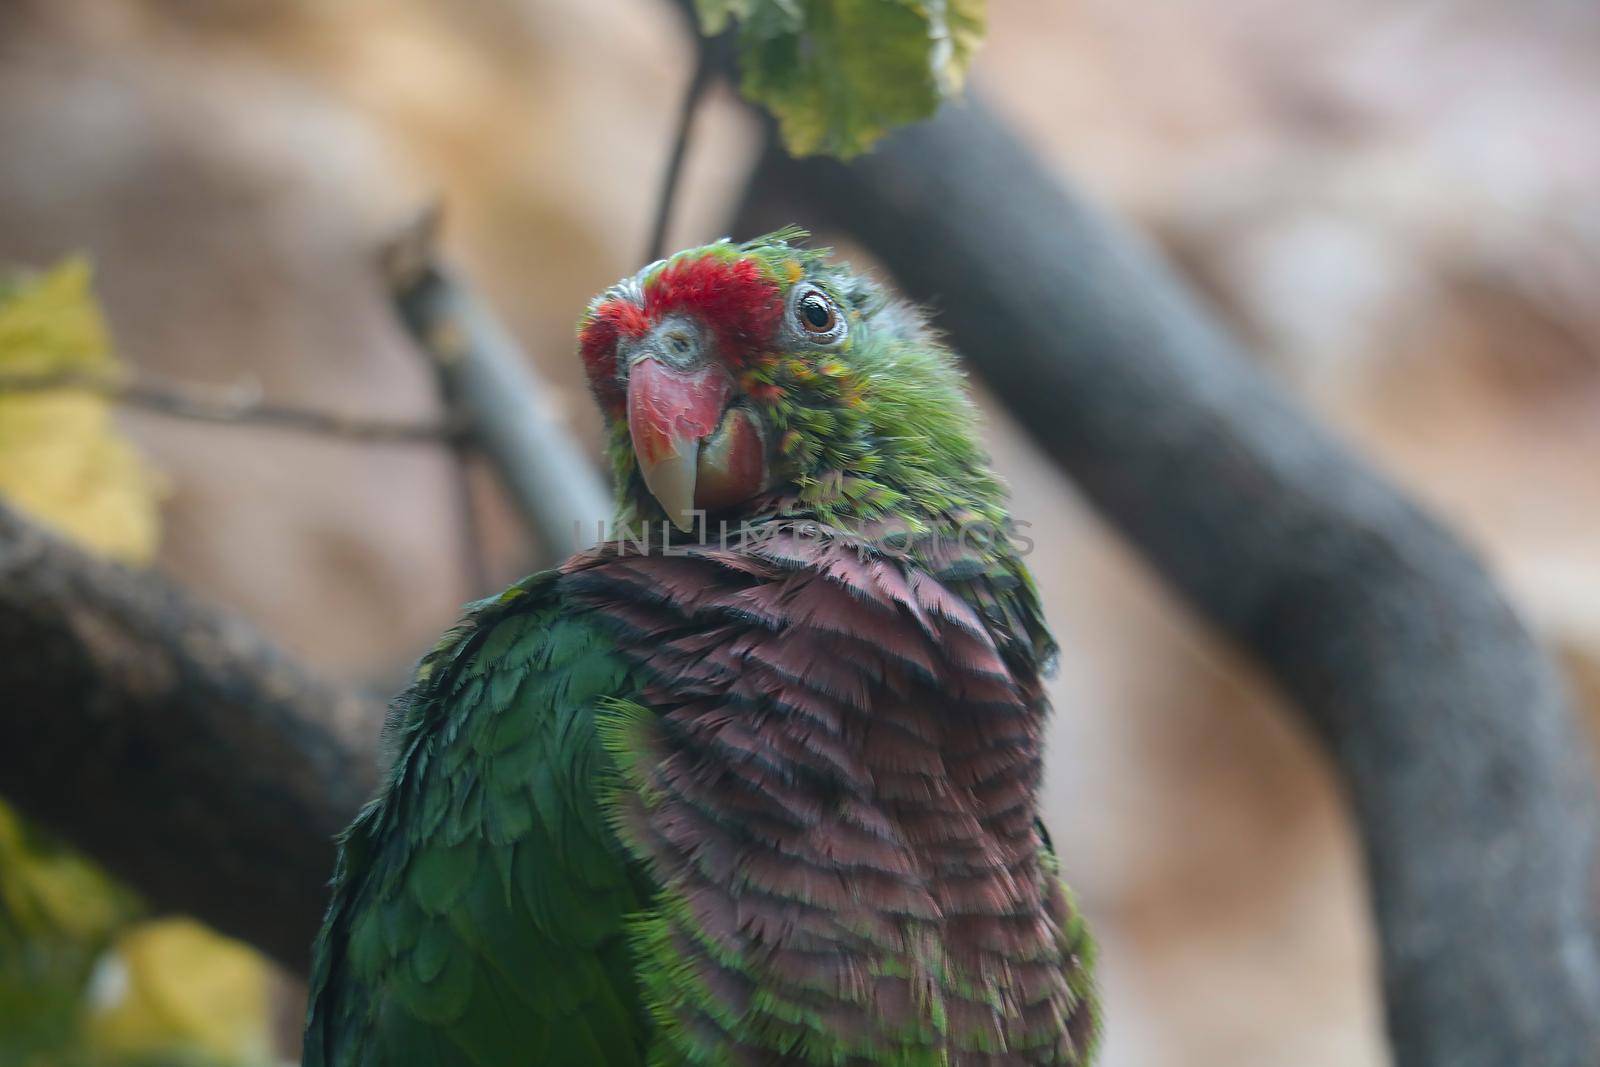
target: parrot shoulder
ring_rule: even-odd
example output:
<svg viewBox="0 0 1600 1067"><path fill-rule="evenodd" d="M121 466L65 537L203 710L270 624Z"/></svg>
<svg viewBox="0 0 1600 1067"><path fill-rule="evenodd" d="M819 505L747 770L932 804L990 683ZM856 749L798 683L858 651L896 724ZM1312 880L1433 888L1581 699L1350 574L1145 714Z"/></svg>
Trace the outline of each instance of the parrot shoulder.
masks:
<svg viewBox="0 0 1600 1067"><path fill-rule="evenodd" d="M633 696L637 687L613 637L562 596L557 572L545 572L468 607L462 619L419 663L413 683L395 702L385 732L383 785L342 836L330 907L314 948L304 1059L306 1067L534 1062L629 1064L643 1059L647 1021L635 988L624 920L645 905L649 888L613 838L603 801L608 764L595 734L595 711L604 701Z"/></svg>

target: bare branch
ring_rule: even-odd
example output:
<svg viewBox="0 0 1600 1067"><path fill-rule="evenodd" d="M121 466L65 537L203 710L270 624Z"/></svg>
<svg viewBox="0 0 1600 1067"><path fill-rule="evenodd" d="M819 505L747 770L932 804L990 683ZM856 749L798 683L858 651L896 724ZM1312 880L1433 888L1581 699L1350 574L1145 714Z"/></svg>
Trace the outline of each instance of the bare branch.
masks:
<svg viewBox="0 0 1600 1067"><path fill-rule="evenodd" d="M454 462L454 498L464 578L469 590L468 599L475 599L489 592L490 575L483 540L483 531L473 494L471 472L477 446L471 434L465 432L451 444ZM432 269L443 220L443 204L435 199L424 207L408 225L400 229L379 251L379 268L392 293L411 288ZM432 371L439 400L454 424L466 428L473 422L458 395L460 376L452 371L449 359L420 343L416 351L426 359Z"/></svg>
<svg viewBox="0 0 1600 1067"><path fill-rule="evenodd" d="M430 356L444 380L442 387L467 427L470 439L490 461L513 504L540 541L547 557L557 558L593 542L598 525L613 516L613 501L592 461L571 438L564 415L556 406L550 391L510 333L477 298L438 263L434 251L437 214L430 211L381 251L380 263L400 317L423 352Z"/></svg>
<svg viewBox="0 0 1600 1067"><path fill-rule="evenodd" d="M376 774L370 747L382 718L378 702L338 692L316 681L241 621L198 604L159 578L94 559L0 505L0 693L5 693L5 743L0 745L0 792L27 814L79 845L137 888L157 909L192 914L263 949L293 970L306 968L334 858L333 839L374 787Z"/></svg>
<svg viewBox="0 0 1600 1067"><path fill-rule="evenodd" d="M146 373L96 374L77 370L40 373L0 373L0 394L76 390L97 393L120 403L175 417L224 424L252 424L337 437L365 443L426 444L448 443L460 436L460 430L449 424L354 416L265 401L255 387L243 386L220 388L157 378Z"/></svg>
<svg viewBox="0 0 1600 1067"><path fill-rule="evenodd" d="M458 535L462 557L462 574L468 588L466 600L474 600L490 593L491 577L485 549L482 526L473 492L472 474L475 452L471 445L463 441L453 447L454 470L453 485Z"/></svg>

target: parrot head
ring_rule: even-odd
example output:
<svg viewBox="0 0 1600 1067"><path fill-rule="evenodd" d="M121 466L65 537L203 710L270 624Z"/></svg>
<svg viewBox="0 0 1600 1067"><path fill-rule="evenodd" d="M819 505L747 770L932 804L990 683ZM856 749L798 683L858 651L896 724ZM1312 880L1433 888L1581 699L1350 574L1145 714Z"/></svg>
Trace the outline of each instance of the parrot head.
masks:
<svg viewBox="0 0 1600 1067"><path fill-rule="evenodd" d="M743 520L775 515L816 517L832 524L896 516L916 529L977 518L1003 524L1003 495L978 442L976 416L952 357L918 311L820 251L799 247L805 232L793 228L743 243L724 241L680 252L617 283L592 302L579 325L579 351L592 391L607 420L610 456L625 518L666 519L687 532L698 517Z"/></svg>

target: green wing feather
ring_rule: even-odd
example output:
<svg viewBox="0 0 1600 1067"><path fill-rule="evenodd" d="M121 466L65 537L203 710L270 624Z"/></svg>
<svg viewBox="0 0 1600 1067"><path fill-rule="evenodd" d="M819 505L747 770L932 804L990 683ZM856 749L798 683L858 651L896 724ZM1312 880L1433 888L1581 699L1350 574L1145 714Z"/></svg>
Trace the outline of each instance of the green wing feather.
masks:
<svg viewBox="0 0 1600 1067"><path fill-rule="evenodd" d="M304 1067L502 1067L509 1064L630 1064L644 1061L648 1030L626 941L625 918L647 906L648 888L611 834L603 802L610 765L596 737L594 711L603 700L632 697L639 687L610 635L560 602L553 573L533 577L476 606L419 665L414 685L398 702L387 733L392 762L385 787L344 834L327 921L315 945Z"/></svg>

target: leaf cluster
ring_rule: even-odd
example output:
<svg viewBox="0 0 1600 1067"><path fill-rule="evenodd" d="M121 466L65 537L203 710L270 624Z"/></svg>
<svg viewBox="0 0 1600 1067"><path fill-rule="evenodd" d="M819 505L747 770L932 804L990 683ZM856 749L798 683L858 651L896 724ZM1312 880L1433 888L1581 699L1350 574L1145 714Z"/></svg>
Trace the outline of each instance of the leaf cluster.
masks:
<svg viewBox="0 0 1600 1067"><path fill-rule="evenodd" d="M736 20L744 95L775 114L786 146L793 155L829 154L845 160L866 151L892 128L930 117L942 102L958 92L985 26L984 0L696 0L702 28L708 36L723 32Z"/></svg>

